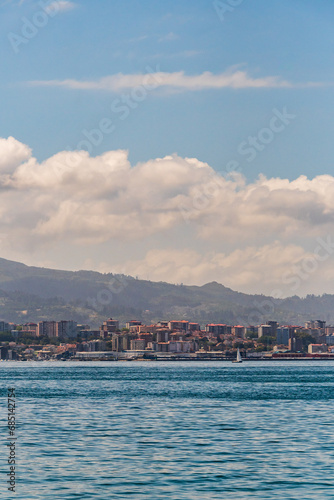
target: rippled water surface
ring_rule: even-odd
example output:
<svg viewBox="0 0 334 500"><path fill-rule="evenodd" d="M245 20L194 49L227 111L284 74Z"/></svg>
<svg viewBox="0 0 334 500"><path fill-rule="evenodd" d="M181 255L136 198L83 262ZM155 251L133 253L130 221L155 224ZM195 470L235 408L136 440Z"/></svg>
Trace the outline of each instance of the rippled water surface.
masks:
<svg viewBox="0 0 334 500"><path fill-rule="evenodd" d="M334 362L247 362L239 365L225 362L70 363L0 363L2 444L0 453L2 476L0 487L0 499L123 499L144 500L262 499L317 500L334 499ZM6 405L7 387L15 387L17 399L18 444L17 448L18 470L17 493L7 491Z"/></svg>

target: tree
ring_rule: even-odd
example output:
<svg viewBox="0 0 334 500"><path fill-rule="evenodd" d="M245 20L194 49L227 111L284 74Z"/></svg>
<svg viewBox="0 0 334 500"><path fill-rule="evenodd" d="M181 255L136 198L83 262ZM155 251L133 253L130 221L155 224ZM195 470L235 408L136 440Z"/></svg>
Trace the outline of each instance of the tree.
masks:
<svg viewBox="0 0 334 500"><path fill-rule="evenodd" d="M246 338L249 339L257 339L258 337L258 333L256 332L247 332L246 334Z"/></svg>
<svg viewBox="0 0 334 500"><path fill-rule="evenodd" d="M256 341L259 343L267 346L271 346L276 343L276 338L272 336L262 336Z"/></svg>
<svg viewBox="0 0 334 500"><path fill-rule="evenodd" d="M295 337L301 339L303 347L303 350L307 351L308 347L308 345L312 343L316 343L316 339L311 335L305 332L301 331L297 331L295 334Z"/></svg>
<svg viewBox="0 0 334 500"><path fill-rule="evenodd" d="M10 332L1 332L0 335L0 342L7 342L14 341L14 338Z"/></svg>

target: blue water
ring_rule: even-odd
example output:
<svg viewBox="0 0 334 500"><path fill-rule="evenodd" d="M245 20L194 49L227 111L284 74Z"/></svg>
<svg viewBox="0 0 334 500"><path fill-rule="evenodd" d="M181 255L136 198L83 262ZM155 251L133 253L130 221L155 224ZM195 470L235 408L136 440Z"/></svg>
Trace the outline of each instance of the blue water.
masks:
<svg viewBox="0 0 334 500"><path fill-rule="evenodd" d="M0 499L123 499L144 500L263 499L315 500L334 499L334 362L251 362L238 365L226 362L68 363L0 363L1 393L1 473ZM6 484L7 460L6 396L8 386L16 388L18 429L17 436L18 479L15 494L8 492Z"/></svg>

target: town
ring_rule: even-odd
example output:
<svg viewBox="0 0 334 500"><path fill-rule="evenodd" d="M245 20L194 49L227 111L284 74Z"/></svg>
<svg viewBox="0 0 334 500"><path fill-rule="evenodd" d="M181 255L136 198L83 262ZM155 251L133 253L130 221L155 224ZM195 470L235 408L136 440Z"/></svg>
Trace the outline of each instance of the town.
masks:
<svg viewBox="0 0 334 500"><path fill-rule="evenodd" d="M92 330L89 325L80 325L71 320L32 322L20 325L0 321L1 360L32 361L55 360L89 361L174 360L233 360L239 348L242 358L247 360L292 359L334 359L334 326L327 326L325 321L320 320L308 321L303 326L293 325L279 325L275 320L256 326L250 326L219 324L207 324L203 330L198 323L181 320L160 321L156 324L144 325L141 321L129 320L123 328L118 320L111 318L104 321L99 330Z"/></svg>

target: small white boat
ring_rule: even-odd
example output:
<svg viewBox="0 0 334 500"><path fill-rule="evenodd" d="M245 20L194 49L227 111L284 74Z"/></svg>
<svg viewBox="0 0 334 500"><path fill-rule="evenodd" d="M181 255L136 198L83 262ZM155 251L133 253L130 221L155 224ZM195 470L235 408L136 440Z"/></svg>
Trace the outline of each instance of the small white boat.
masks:
<svg viewBox="0 0 334 500"><path fill-rule="evenodd" d="M237 356L236 360L231 361L234 363L242 363L242 360L239 348L237 350Z"/></svg>

